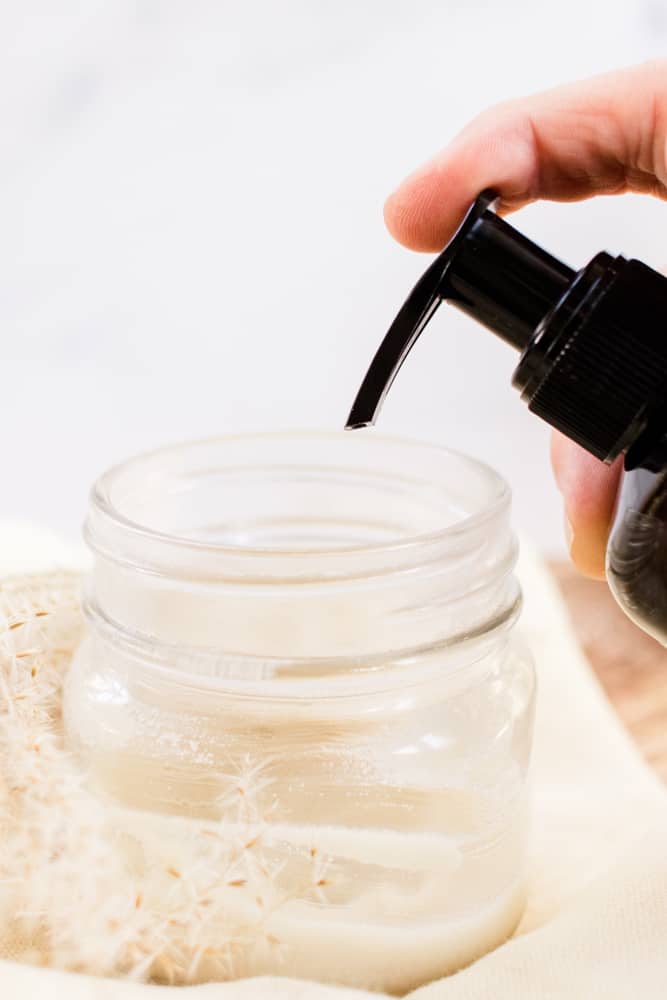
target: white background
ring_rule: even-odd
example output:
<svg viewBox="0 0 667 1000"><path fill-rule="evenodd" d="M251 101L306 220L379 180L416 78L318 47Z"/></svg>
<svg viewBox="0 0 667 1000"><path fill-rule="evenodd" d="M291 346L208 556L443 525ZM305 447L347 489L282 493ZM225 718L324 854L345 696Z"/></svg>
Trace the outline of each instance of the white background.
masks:
<svg viewBox="0 0 667 1000"><path fill-rule="evenodd" d="M382 201L398 180L490 102L667 52L667 4L662 0L560 0L556 3L468 0L216 0L4 1L0 3L0 413L2 436L0 515L33 519L76 537L91 481L109 464L151 446L233 430L341 426L360 377L395 310L427 261L393 244L382 225ZM446 443L492 461L514 486L516 524L552 552L561 545L560 505L548 471L547 433L510 389L513 353L451 310L441 310L391 392L379 429ZM659 267L667 264L667 207L648 199L626 197L573 206L539 205L514 218L521 228L575 267L600 249L636 255Z"/></svg>

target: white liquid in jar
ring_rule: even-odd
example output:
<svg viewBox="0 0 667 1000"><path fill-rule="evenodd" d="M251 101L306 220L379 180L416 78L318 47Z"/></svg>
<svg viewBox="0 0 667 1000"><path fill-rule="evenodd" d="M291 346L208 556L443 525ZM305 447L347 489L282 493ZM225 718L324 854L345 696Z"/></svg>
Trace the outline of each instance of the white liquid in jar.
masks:
<svg viewBox="0 0 667 1000"><path fill-rule="evenodd" d="M268 916L260 939L234 951L234 976L278 974L399 993L460 968L508 938L522 914L526 811L522 794L499 803L497 790L486 794L475 785L494 785L497 775L492 753L459 761L459 771L431 730L440 710L439 683L401 688L402 711L397 710L395 695L356 699L351 705L343 698L300 703L266 699L217 701L198 691L175 700L168 687L158 690L131 679L126 690L116 676L104 683L104 670L94 677L94 692L78 673L90 655L84 647L72 668L66 705L68 729L82 741L93 781L119 801L138 810L131 822L148 855L162 858L165 868L186 869L190 850L189 823L230 823L261 824L269 867L279 870L275 887L285 898ZM464 683L458 700L462 727L469 727L472 712L479 732L496 723L473 686L468 694ZM226 916L243 924L257 892L251 884L231 891ZM312 879L314 851L324 884L319 889ZM196 978L205 981L216 972L201 961ZM498 740L494 751L508 764Z"/></svg>
<svg viewBox="0 0 667 1000"><path fill-rule="evenodd" d="M282 856L290 876L282 879L287 898L267 919L259 939L235 950L233 976L283 975L400 994L460 969L507 939L518 924L525 903L522 879L516 877L516 849L523 830L509 828L497 842L473 847L445 836L343 827L299 827L270 823L264 833L275 857ZM129 827L152 857L182 872L193 859L186 820L135 813ZM318 872L326 872L326 886L317 897L289 899L290 884L306 883L313 844L319 844ZM253 906L254 886L230 890L226 902L226 920L245 926ZM204 958L197 971L197 979L203 982L216 977L215 959L209 964Z"/></svg>

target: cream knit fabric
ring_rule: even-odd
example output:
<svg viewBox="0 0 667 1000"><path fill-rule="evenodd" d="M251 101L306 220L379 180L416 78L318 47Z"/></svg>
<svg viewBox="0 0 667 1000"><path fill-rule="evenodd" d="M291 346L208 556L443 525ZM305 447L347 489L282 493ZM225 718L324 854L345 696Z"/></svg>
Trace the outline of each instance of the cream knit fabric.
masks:
<svg viewBox="0 0 667 1000"><path fill-rule="evenodd" d="M497 1000L574 998L624 1000L667 997L667 793L643 762L602 695L576 643L556 588L538 558L525 545L520 567L525 600L522 630L538 664L539 692L533 763L534 805L533 849L527 913L514 939L456 975L420 988L413 995L421 1000ZM0 961L0 997L15 1000L165 1000L173 989L43 970ZM331 1000L367 996L371 994L281 979L263 979L180 988L177 995L185 1000ZM0 531L0 572L33 572L72 562L72 558L58 541L29 527L12 525Z"/></svg>

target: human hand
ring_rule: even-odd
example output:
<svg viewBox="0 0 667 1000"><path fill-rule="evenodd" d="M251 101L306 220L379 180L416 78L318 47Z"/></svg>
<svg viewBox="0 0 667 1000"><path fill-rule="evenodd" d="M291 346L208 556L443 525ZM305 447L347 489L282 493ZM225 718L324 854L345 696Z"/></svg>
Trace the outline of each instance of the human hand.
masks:
<svg viewBox="0 0 667 1000"><path fill-rule="evenodd" d="M477 117L436 157L407 178L385 203L385 219L390 232L400 242L413 250L438 251L450 240L470 204L484 188L493 188L500 196L500 212L504 215L538 199L573 201L597 195L641 192L667 199L667 61L657 61L494 106ZM603 578L605 550L622 470L622 460L607 466L560 434L553 433L551 455L556 482L563 496L569 548L574 562L587 575Z"/></svg>

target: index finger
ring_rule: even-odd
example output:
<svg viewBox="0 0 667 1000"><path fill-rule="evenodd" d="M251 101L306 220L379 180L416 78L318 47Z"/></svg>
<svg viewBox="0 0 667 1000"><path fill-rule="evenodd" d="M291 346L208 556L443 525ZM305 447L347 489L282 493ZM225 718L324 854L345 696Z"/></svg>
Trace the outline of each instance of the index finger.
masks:
<svg viewBox="0 0 667 1000"><path fill-rule="evenodd" d="M509 212L539 198L568 201L596 195L637 191L667 197L667 173L665 151L667 132L667 61L656 61L502 104L483 112L440 154L405 180L386 202L384 215L390 232L400 242L415 250L438 251L447 243L471 203L484 188L492 188L500 194L502 211Z"/></svg>

